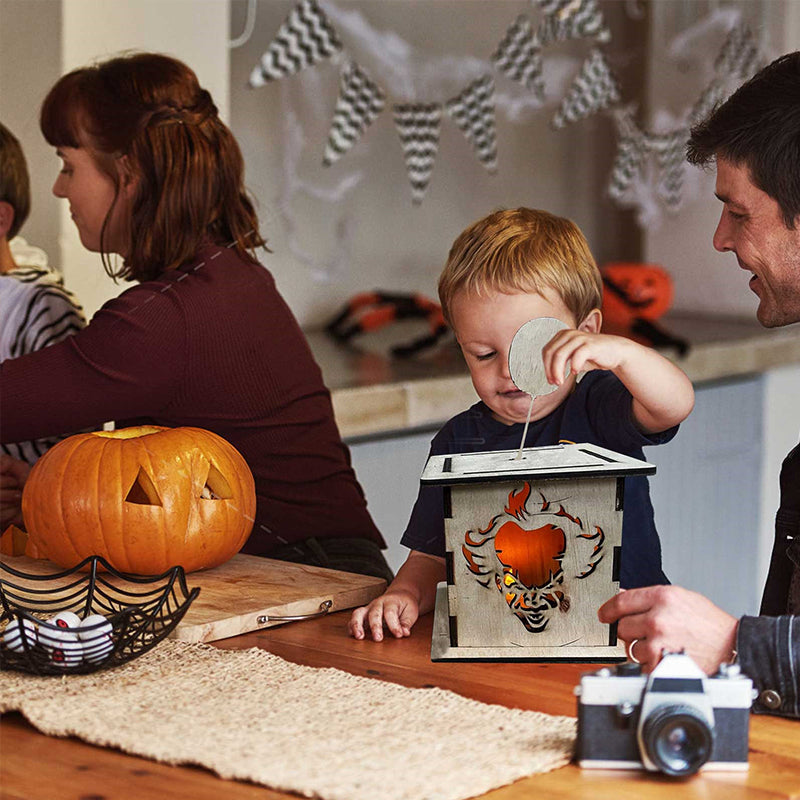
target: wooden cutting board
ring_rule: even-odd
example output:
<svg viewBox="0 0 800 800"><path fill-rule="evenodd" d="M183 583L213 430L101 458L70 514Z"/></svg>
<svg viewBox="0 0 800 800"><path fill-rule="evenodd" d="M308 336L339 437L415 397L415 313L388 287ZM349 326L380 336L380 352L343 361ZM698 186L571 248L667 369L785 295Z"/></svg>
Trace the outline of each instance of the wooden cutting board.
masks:
<svg viewBox="0 0 800 800"><path fill-rule="evenodd" d="M189 573L186 577L188 589L200 586L200 592L170 637L189 642L209 642L294 621L280 618L316 614L323 610L323 604L331 603L327 613L367 604L385 590L386 582L379 578L239 554L226 563L213 569ZM62 571L50 562L3 555L0 560L21 571L38 575ZM73 576L63 582L75 580Z"/></svg>

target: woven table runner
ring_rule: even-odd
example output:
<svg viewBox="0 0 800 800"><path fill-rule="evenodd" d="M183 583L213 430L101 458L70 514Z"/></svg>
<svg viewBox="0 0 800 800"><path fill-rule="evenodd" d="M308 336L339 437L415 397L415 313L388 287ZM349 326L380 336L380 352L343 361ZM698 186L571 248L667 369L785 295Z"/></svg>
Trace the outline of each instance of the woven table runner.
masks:
<svg viewBox="0 0 800 800"><path fill-rule="evenodd" d="M208 768L223 778L248 780L276 789L329 800L463 800L532 774L551 770L569 762L575 738L575 719L484 704L441 689L413 689L328 668L299 666L260 649L226 651L206 645L167 640L148 653L118 668L87 675L42 678L10 671L0 672L0 711L20 711L37 728L47 735L70 736L170 764L195 764Z"/></svg>

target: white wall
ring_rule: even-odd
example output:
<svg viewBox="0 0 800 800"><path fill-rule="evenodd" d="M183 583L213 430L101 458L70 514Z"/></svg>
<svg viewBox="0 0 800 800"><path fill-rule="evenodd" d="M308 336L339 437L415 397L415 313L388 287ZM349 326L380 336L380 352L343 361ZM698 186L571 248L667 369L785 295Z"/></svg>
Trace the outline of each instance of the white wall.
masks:
<svg viewBox="0 0 800 800"><path fill-rule="evenodd" d="M163 52L183 60L196 71L202 85L210 91L224 118L229 118L229 68L228 47L230 10L228 0L29 0L0 0L0 90L3 98L2 115L21 140L28 157L33 184L35 214L22 234L48 251L52 262L63 269L67 285L79 296L89 316L108 298L118 295L124 286L115 284L105 275L99 255L88 253L81 245L65 204L50 197L49 192L60 164L38 131L38 109L47 90L60 74L124 50L137 49Z"/></svg>
<svg viewBox="0 0 800 800"><path fill-rule="evenodd" d="M58 241L60 218L59 202L50 191L56 174L58 161L40 133L38 121L40 101L61 73L61 0L0 0L0 120L20 139L28 162L31 181L32 208L22 236L46 249L54 263L58 262Z"/></svg>
<svg viewBox="0 0 800 800"><path fill-rule="evenodd" d="M419 489L419 477L425 465L435 429L399 437L392 437L356 443L349 445L353 467L364 491L372 517L387 543L387 548L384 555L395 574L405 561L409 552L408 548L400 544L400 539L408 523Z"/></svg>

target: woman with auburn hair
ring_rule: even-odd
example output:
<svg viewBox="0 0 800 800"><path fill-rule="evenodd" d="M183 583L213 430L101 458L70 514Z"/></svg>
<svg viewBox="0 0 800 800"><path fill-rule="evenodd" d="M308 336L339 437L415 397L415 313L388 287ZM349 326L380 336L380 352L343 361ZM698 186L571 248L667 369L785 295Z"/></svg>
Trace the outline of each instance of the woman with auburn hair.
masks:
<svg viewBox="0 0 800 800"><path fill-rule="evenodd" d="M243 552L391 578L391 573L382 555L383 539L372 521L334 420L330 396L300 328L269 273L256 259L255 248L265 247L253 206L243 188L243 159L232 133L221 121L211 97L188 66L165 55L143 53L119 57L66 74L52 87L41 108L41 130L64 163L52 191L67 202L84 247L100 254L109 276L141 282L102 306L84 330L44 350L0 363L0 442L10 442L47 436L115 420L118 428L141 423L202 427L223 436L241 452L256 478L257 520ZM0 463L0 498L6 523L18 498L25 471L6 460Z"/></svg>

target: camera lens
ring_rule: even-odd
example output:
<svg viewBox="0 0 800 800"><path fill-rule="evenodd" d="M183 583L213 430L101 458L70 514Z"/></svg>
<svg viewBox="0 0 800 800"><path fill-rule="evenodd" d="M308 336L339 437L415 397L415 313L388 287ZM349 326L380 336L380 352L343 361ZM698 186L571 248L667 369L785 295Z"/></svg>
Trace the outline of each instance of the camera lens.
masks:
<svg viewBox="0 0 800 800"><path fill-rule="evenodd" d="M696 709L689 706L663 706L653 711L644 723L642 730L642 744L652 762L664 773L677 776L688 776L697 772L710 758L713 745L713 732L707 721Z"/></svg>

